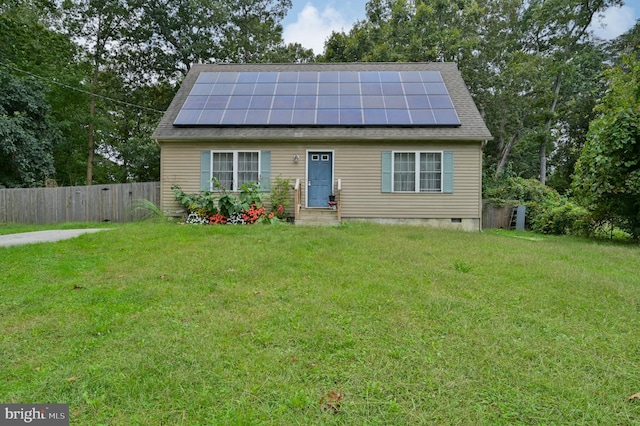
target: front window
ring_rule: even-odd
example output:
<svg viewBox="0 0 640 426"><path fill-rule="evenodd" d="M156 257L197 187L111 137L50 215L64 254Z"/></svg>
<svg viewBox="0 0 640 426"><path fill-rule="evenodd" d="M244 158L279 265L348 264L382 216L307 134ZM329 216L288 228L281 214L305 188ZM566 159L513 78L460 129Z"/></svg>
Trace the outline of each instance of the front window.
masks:
<svg viewBox="0 0 640 426"><path fill-rule="evenodd" d="M260 153L257 151L224 151L220 152L212 151L212 178L216 178L223 189L237 191L244 184L259 182L259 166L260 162L259 157Z"/></svg>
<svg viewBox="0 0 640 426"><path fill-rule="evenodd" d="M442 168L441 153L436 153L430 152L424 153L420 153L420 185L419 187L421 192L441 192L442 172Z"/></svg>
<svg viewBox="0 0 640 426"><path fill-rule="evenodd" d="M394 192L442 192L442 152L395 152L393 155L393 188Z"/></svg>
<svg viewBox="0 0 640 426"><path fill-rule="evenodd" d="M416 164L415 159L415 153L394 153L394 191L415 191Z"/></svg>

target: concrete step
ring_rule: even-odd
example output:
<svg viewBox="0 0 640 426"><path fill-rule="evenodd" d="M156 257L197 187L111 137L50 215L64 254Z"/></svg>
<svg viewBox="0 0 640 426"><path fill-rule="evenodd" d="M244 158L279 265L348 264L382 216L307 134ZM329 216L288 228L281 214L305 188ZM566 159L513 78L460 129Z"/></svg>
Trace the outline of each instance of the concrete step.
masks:
<svg viewBox="0 0 640 426"><path fill-rule="evenodd" d="M298 220L296 221L296 225L310 225L323 226L338 225L339 223L337 216L337 211L332 209L315 208L313 209L301 209L299 213Z"/></svg>

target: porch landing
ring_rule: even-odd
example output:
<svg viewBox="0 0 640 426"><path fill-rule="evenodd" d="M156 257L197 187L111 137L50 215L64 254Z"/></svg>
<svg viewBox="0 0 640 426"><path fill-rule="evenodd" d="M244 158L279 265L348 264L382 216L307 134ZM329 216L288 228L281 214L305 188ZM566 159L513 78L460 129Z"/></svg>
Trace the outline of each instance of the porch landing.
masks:
<svg viewBox="0 0 640 426"><path fill-rule="evenodd" d="M338 211L330 208L301 208L298 213L298 217L295 221L295 225L322 226L336 226L340 224L340 221L338 217Z"/></svg>

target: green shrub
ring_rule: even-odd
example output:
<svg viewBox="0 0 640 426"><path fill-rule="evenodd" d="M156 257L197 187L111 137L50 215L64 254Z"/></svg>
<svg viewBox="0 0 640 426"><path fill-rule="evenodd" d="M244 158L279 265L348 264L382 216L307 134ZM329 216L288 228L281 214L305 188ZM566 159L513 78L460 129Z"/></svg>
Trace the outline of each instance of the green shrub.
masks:
<svg viewBox="0 0 640 426"><path fill-rule="evenodd" d="M588 211L584 208L564 198L558 202L550 201L540 206L531 221L531 227L533 231L546 234L554 234L559 235L568 234L586 236L592 234L592 227L590 217Z"/></svg>
<svg viewBox="0 0 640 426"><path fill-rule="evenodd" d="M252 206L261 207L263 205L260 194L260 188L258 183L246 183L241 185L241 188L238 196L236 196L221 186L218 180L214 178L214 184L217 189L219 194L218 199L218 209L219 213L226 217L230 217L249 210Z"/></svg>
<svg viewBox="0 0 640 426"><path fill-rule="evenodd" d="M187 213L196 212L202 217L214 215L218 213L217 204L217 194L207 191L202 191L196 194L185 194L179 185L175 185L171 187L177 201L187 210Z"/></svg>
<svg viewBox="0 0 640 426"><path fill-rule="evenodd" d="M594 231L594 223L588 211L582 207L562 196L552 188L544 185L535 179L526 179L518 177L511 177L491 182L486 185L484 196L494 204L501 206L507 205L511 206L526 205L526 222L533 231L546 234L568 234L586 236L592 235Z"/></svg>
<svg viewBox="0 0 640 426"><path fill-rule="evenodd" d="M270 198L271 204L271 212L275 214L278 218L282 218L286 217L286 213L291 204L292 196L291 197L292 179L288 178L283 178L279 175L272 186Z"/></svg>
<svg viewBox="0 0 640 426"><path fill-rule="evenodd" d="M528 207L531 202L536 205L551 201L560 202L561 196L553 189L544 185L535 179L526 179L518 177L513 177L496 181L493 185L486 185L484 197L491 200L495 205L507 205L526 204Z"/></svg>
<svg viewBox="0 0 640 426"><path fill-rule="evenodd" d="M260 190L260 186L257 182L248 183L242 184L239 196L239 203L241 210L247 210L253 205L260 207L263 205L262 198Z"/></svg>

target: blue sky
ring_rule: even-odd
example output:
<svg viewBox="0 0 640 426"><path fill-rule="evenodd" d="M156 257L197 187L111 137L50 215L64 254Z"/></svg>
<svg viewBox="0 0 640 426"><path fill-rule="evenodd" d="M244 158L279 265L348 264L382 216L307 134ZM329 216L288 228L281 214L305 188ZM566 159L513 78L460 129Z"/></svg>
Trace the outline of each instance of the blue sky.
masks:
<svg viewBox="0 0 640 426"><path fill-rule="evenodd" d="M295 42L301 43L304 47L313 49L316 54L322 53L324 42L333 31L348 31L356 21L364 19L367 0L293 0L293 6L283 23L285 41L290 43ZM593 28L594 32L601 38L609 39L614 38L631 28L640 17L640 0L625 0L625 5L621 8L610 8L601 21L606 24L606 28L596 24Z"/></svg>

